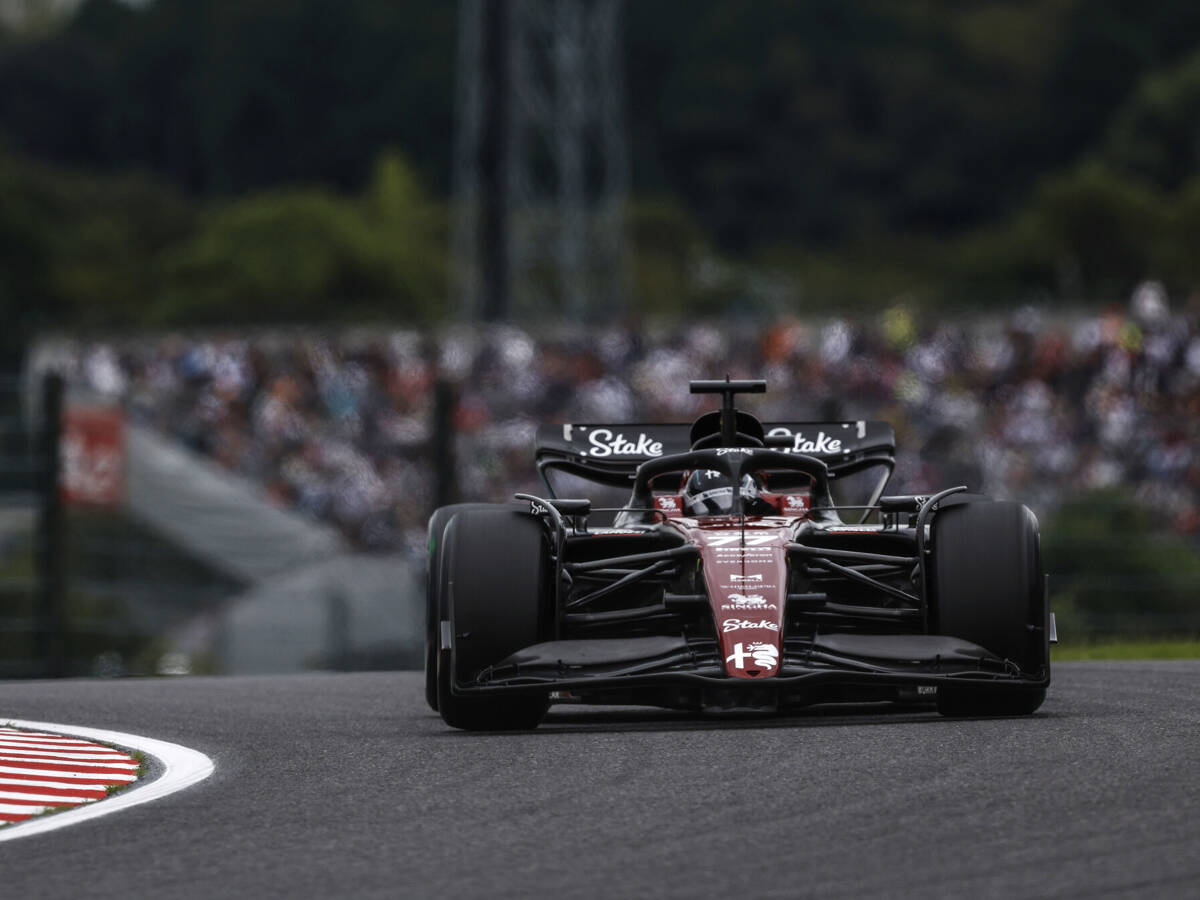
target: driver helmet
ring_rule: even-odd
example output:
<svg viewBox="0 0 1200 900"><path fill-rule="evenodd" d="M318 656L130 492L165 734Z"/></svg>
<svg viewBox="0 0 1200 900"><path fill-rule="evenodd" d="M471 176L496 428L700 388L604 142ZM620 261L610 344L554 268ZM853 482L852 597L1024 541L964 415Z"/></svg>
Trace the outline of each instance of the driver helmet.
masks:
<svg viewBox="0 0 1200 900"><path fill-rule="evenodd" d="M684 514L691 516L729 515L733 509L733 485L730 476L713 469L699 469L692 472L685 485L682 495ZM749 515L768 515L774 508L760 496L761 489L756 477L747 473L741 480L740 490L743 512Z"/></svg>

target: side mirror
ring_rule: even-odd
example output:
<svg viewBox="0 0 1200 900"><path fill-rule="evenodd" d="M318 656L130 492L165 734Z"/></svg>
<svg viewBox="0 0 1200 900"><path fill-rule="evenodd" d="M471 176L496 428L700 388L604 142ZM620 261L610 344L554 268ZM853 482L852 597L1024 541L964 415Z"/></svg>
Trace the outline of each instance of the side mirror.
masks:
<svg viewBox="0 0 1200 900"><path fill-rule="evenodd" d="M885 513L908 512L913 513L918 512L922 504L928 498L921 496L884 496L879 498L877 505L881 511Z"/></svg>

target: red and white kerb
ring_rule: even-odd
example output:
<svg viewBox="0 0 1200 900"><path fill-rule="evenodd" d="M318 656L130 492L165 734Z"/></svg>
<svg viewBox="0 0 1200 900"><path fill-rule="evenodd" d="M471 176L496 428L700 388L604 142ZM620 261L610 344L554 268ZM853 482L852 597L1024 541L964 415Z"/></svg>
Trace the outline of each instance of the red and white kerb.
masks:
<svg viewBox="0 0 1200 900"><path fill-rule="evenodd" d="M0 825L23 821L51 809L73 807L105 798L110 787L124 786L137 780L138 761L124 752L79 738L0 726Z"/></svg>

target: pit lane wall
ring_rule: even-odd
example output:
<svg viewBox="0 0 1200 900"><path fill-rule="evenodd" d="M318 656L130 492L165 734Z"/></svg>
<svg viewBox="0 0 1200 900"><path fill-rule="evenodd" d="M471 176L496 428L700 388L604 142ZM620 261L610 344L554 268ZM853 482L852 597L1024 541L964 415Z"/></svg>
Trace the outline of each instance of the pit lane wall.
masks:
<svg viewBox="0 0 1200 900"><path fill-rule="evenodd" d="M280 673L316 668L391 668L417 665L423 635L420 630L422 584L412 562L397 555L373 556L353 553L341 536L331 528L271 504L260 487L163 438L147 428L134 425L127 429L127 508L170 539L245 586L213 610L198 614L169 632L174 664L192 670L200 659L206 667L229 674Z"/></svg>
<svg viewBox="0 0 1200 900"><path fill-rule="evenodd" d="M349 548L333 529L271 504L263 494L261 487L158 435L142 425L126 425L126 505L138 517L213 568L248 585L257 585L279 574L293 573L319 561L347 553Z"/></svg>

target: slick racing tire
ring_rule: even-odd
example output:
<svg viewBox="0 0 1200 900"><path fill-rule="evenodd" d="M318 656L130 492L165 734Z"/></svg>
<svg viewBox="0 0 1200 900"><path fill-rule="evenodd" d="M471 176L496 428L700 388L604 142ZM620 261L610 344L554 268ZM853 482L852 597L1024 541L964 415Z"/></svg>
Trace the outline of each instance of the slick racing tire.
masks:
<svg viewBox="0 0 1200 900"><path fill-rule="evenodd" d="M1004 501L966 502L940 510L934 518L932 540L932 632L968 640L1017 665L1025 677L1049 679L1048 619L1037 521L1031 511L1019 503ZM938 688L938 711L945 715L1022 715L1034 712L1045 698L1045 686L1008 685L1000 681L994 685L946 685Z"/></svg>
<svg viewBox="0 0 1200 900"><path fill-rule="evenodd" d="M472 503L463 503L438 508L430 518L427 530L425 643L425 695L427 703L432 710L438 711L437 686L437 659L440 642L440 622L446 618L446 604L444 587L446 576L445 570L444 537L445 529L454 515L465 510L491 508L492 504Z"/></svg>
<svg viewBox="0 0 1200 900"><path fill-rule="evenodd" d="M549 693L472 697L453 693L453 683L470 684L485 668L497 664L517 650L550 638L553 618L549 545L540 519L507 506L463 510L452 518L445 532L444 551L451 648L438 651L438 710L448 725L469 730L515 730L535 728L549 707Z"/></svg>

